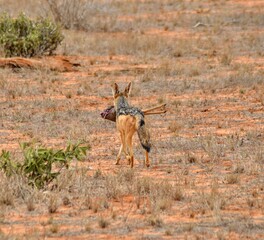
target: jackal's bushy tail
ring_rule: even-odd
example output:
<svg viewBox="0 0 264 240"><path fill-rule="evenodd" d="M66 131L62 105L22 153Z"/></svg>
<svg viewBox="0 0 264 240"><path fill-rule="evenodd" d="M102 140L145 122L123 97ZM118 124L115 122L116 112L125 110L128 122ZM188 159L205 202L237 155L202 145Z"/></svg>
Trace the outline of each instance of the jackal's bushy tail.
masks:
<svg viewBox="0 0 264 240"><path fill-rule="evenodd" d="M139 139L143 148L148 152L150 152L151 146L150 139L150 135L148 130L145 124L144 117L142 115L138 115L136 116L138 125L137 127L137 131Z"/></svg>

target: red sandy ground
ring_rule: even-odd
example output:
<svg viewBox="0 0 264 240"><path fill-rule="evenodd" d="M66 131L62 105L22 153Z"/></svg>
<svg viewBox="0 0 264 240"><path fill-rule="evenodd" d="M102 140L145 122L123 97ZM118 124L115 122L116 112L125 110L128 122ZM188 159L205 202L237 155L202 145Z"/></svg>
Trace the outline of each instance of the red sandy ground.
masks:
<svg viewBox="0 0 264 240"><path fill-rule="evenodd" d="M203 106L195 109L191 106L177 113L177 118L184 120L186 116L192 115L194 119L204 119L204 124L196 125L193 130L185 130L179 131L179 136L193 138L197 132L206 135L210 132L216 136L224 136L238 132L242 133L257 130L263 133L263 118L252 118L248 115L241 115L241 112L246 111L253 113L263 113L264 108L257 98L257 92L254 88L249 90L244 94L240 94L240 87L233 87L213 93L199 91L178 95L162 93L163 98L171 103L178 100L185 103L193 99L217 103L216 105ZM84 230L86 216L97 218L98 214L86 209L81 208L73 203L68 206L60 206L55 214L50 214L46 211L28 213L25 206L11 210L5 218L8 219L8 224L0 224L1 231L8 236L33 236L37 234L44 239L140 239L146 234L151 234L152 238L175 239L175 237L162 235L151 227L138 228L137 231L121 237L99 227L96 220L89 226L95 232L89 233ZM74 89L80 78L94 77L99 71L109 73L120 71L134 70L143 71L149 67L156 68L158 64L152 64L129 65L130 60L128 56L114 56L110 59L106 57L77 57L67 57L73 61L78 61L89 70L81 70L62 73L68 80L60 87ZM90 137L100 139L107 139L107 141L96 141L92 143L92 148L89 154L89 160L79 164L84 168L89 168L92 177L98 168L105 174L113 173L127 166L124 160L121 166L114 166L115 155L106 150L111 149L117 150L119 144L118 134L105 133L98 128ZM111 201L111 210L104 210L100 215L109 218L113 210L117 216L128 216L130 224L146 217L137 210L134 196L129 195ZM194 223L210 217L207 212L204 216L198 215L190 217L191 210L182 201L173 205L172 214L168 213L163 219L165 224ZM180 170L180 166L160 163L150 155L153 164L150 169L142 168L142 162L136 161L136 172L142 176L147 176L157 179L172 179L176 177L168 174L167 170L170 166L174 173ZM75 96L79 101L78 110L83 111L100 111L111 104L111 90L107 96L99 96L93 92L92 96ZM11 130L1 128L1 135L5 138L5 142L1 144L1 149L17 149L19 141L29 140L29 137L15 129ZM201 165L193 165L188 168L190 181L195 181L195 185L208 190L211 182L207 181L212 178ZM249 216L256 222L263 223L263 209L242 210L246 204L242 197L239 204L231 206L224 210L224 214L229 215L238 211L243 215ZM152 127L158 125L159 129L154 137L156 141L168 138L174 134L168 128L168 123L164 122L163 117L154 117L155 121L151 123ZM232 62L240 63L253 64L256 70L264 68L264 57L257 57L239 56ZM176 34L182 38L190 38L192 34L187 31L179 33L153 29L149 29L145 34L164 35L172 36ZM158 96L156 95L146 97L138 95L134 100L132 96L133 104L140 105L144 102L154 106L157 102ZM50 226L47 222L52 218L54 222L60 222L58 233L72 233L73 237L69 236L51 235ZM245 7L257 6L264 9L263 1L233 1L234 4L239 4ZM219 163L219 174L229 172L232 167L231 158ZM12 102L16 104L22 101L32 101L45 98L45 94L41 96L28 96L16 97ZM124 224L123 219L110 222L110 228L115 229ZM195 152L196 156L200 156L202 164L206 165L211 159L204 157L205 153ZM48 97L54 100L65 100L65 94L56 94ZM229 239L241 239L238 234L231 232L225 237ZM231 191L237 185L224 185L222 191ZM241 182L247 182L253 180L255 175L242 177ZM59 143L62 139L50 139L49 144ZM169 104L167 116L175 114ZM123 82L123 77L115 76L115 82ZM167 158L175 156L176 152L166 153ZM100 62L99 64L89 65L91 59ZM180 235L178 239L189 239L187 235ZM184 61L194 65L196 59ZM63 111L68 106L61 106L57 111ZM254 236L259 239L264 238L264 234ZM112 154L111 162L106 157ZM51 107L44 111L55 111ZM130 81L131 76L126 76L126 80ZM217 73L224 76L225 71ZM263 190L259 194L264 198ZM19 83L18 79L10 80ZM111 81L102 84L110 85ZM1 102L7 100L1 97ZM73 232L80 232L79 236ZM135 85L141 84L135 81ZM115 127L109 123L109 127ZM214 231L218 230L217 226Z"/></svg>

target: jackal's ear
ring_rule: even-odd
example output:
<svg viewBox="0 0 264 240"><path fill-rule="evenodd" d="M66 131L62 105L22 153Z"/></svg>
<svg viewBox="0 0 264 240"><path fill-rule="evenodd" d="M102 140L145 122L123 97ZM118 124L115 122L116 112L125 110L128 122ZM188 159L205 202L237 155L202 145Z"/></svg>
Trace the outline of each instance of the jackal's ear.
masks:
<svg viewBox="0 0 264 240"><path fill-rule="evenodd" d="M132 83L130 82L127 87L126 87L124 92L127 97L128 97L131 91L131 87Z"/></svg>
<svg viewBox="0 0 264 240"><path fill-rule="evenodd" d="M119 88L117 84L115 82L112 86L113 97L114 96L117 94L119 94Z"/></svg>

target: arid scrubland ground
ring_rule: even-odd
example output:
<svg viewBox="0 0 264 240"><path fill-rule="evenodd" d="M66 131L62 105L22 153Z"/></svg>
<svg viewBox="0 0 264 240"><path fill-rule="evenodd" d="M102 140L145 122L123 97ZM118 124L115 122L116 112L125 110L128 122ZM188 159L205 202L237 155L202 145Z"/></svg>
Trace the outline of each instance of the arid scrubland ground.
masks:
<svg viewBox="0 0 264 240"><path fill-rule="evenodd" d="M75 26L84 30L64 30L65 38L57 53L81 65L72 72L60 72L47 69L0 69L0 98L1 110L0 133L0 148L11 152L18 158L22 158L19 142L39 142L53 148L65 147L68 142L86 141L92 147L84 161L72 164L69 169L62 172L57 180L42 190L33 189L15 176L8 178L0 172L0 239L264 239L264 1L222 0L187 1L165 0L119 0L114 1L98 0L85 5L75 5L65 10L65 20L71 29ZM168 112L164 115L147 116L147 121L151 133L153 146L150 156L153 165L148 169L143 167L144 153L136 135L134 141L136 164L132 171L123 159L121 166L114 165L120 142L114 123L104 120L100 116L100 111L112 104L111 83L116 82L124 87L129 80L133 82L131 104L144 108L167 102ZM15 15L21 11L33 17L50 15L48 5L43 1L24 0L18 5L16 0L0 0L0 9Z"/></svg>

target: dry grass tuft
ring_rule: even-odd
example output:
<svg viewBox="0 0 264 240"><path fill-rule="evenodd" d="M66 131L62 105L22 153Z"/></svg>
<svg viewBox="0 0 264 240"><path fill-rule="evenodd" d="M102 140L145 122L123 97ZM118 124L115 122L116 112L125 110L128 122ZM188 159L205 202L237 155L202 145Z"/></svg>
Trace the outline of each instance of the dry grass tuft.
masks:
<svg viewBox="0 0 264 240"><path fill-rule="evenodd" d="M224 65L229 66L230 65L232 61L232 56L228 53L226 53L222 55L220 59L220 63Z"/></svg>
<svg viewBox="0 0 264 240"><path fill-rule="evenodd" d="M102 228L107 228L110 224L110 222L104 218L102 217L100 217L98 221L99 226Z"/></svg>
<svg viewBox="0 0 264 240"><path fill-rule="evenodd" d="M57 224L52 224L49 229L52 234L55 234L59 232L59 225Z"/></svg>
<svg viewBox="0 0 264 240"><path fill-rule="evenodd" d="M91 150L83 162L72 162L67 169L62 170L54 185L49 184L41 191L28 186L19 174L9 178L0 172L0 228L5 234L0 235L3 239L36 239L48 237L67 238L85 238L89 235L95 238L155 238L226 239L230 238L245 239L257 239L262 237L264 228L260 216L264 214L263 185L263 107L264 103L263 64L263 34L258 30L263 24L262 3L255 1L246 4L242 1L187 1L132 1L86 1L52 0L55 4L68 3L60 6L66 20L62 20L67 28L84 29L76 30L64 29L65 39L56 54L67 54L72 61L81 64L74 72L59 72L46 69L0 69L0 96L1 104L0 125L0 149L10 150L19 162L22 158L17 142L34 141L56 148L63 148L68 141L73 142L84 140L91 144ZM149 126L153 146L150 153L151 167L145 168L137 163L132 171L123 158L120 166L113 165L120 141L114 124L100 118L99 112L107 106L112 105L110 82L117 82L124 86L129 81L133 82L131 103L143 109L162 102L167 104L168 110L166 114L149 116L145 119ZM14 16L21 10L35 17L48 13L49 8L46 2L42 4L32 1L0 1L1 9L8 11ZM142 162L144 152L135 136L134 143L135 161ZM34 221L38 217L42 218L47 212L52 213L49 220ZM25 226L25 236L19 235L21 225ZM33 229L38 229L38 236ZM55 224L54 230L49 230Z"/></svg>
<svg viewBox="0 0 264 240"><path fill-rule="evenodd" d="M225 181L228 183L226 184L235 184L239 183L239 174L237 174L231 173L233 174L229 174L225 177Z"/></svg>
<svg viewBox="0 0 264 240"><path fill-rule="evenodd" d="M52 194L49 196L48 211L48 212L52 214L52 213L56 213L56 210L57 212L59 206L58 202L58 198L57 194Z"/></svg>
<svg viewBox="0 0 264 240"><path fill-rule="evenodd" d="M163 227L164 224L162 219L158 216L154 215L151 215L151 216L147 218L147 221L150 226L156 227L160 228Z"/></svg>
<svg viewBox="0 0 264 240"><path fill-rule="evenodd" d="M176 201L181 201L185 198L183 190L181 186L180 186L174 185L176 186L173 186L172 194L172 198Z"/></svg>
<svg viewBox="0 0 264 240"><path fill-rule="evenodd" d="M179 131L183 128L182 124L181 124L176 121L173 121L169 124L168 129L169 130L174 133L176 134L180 132Z"/></svg>

